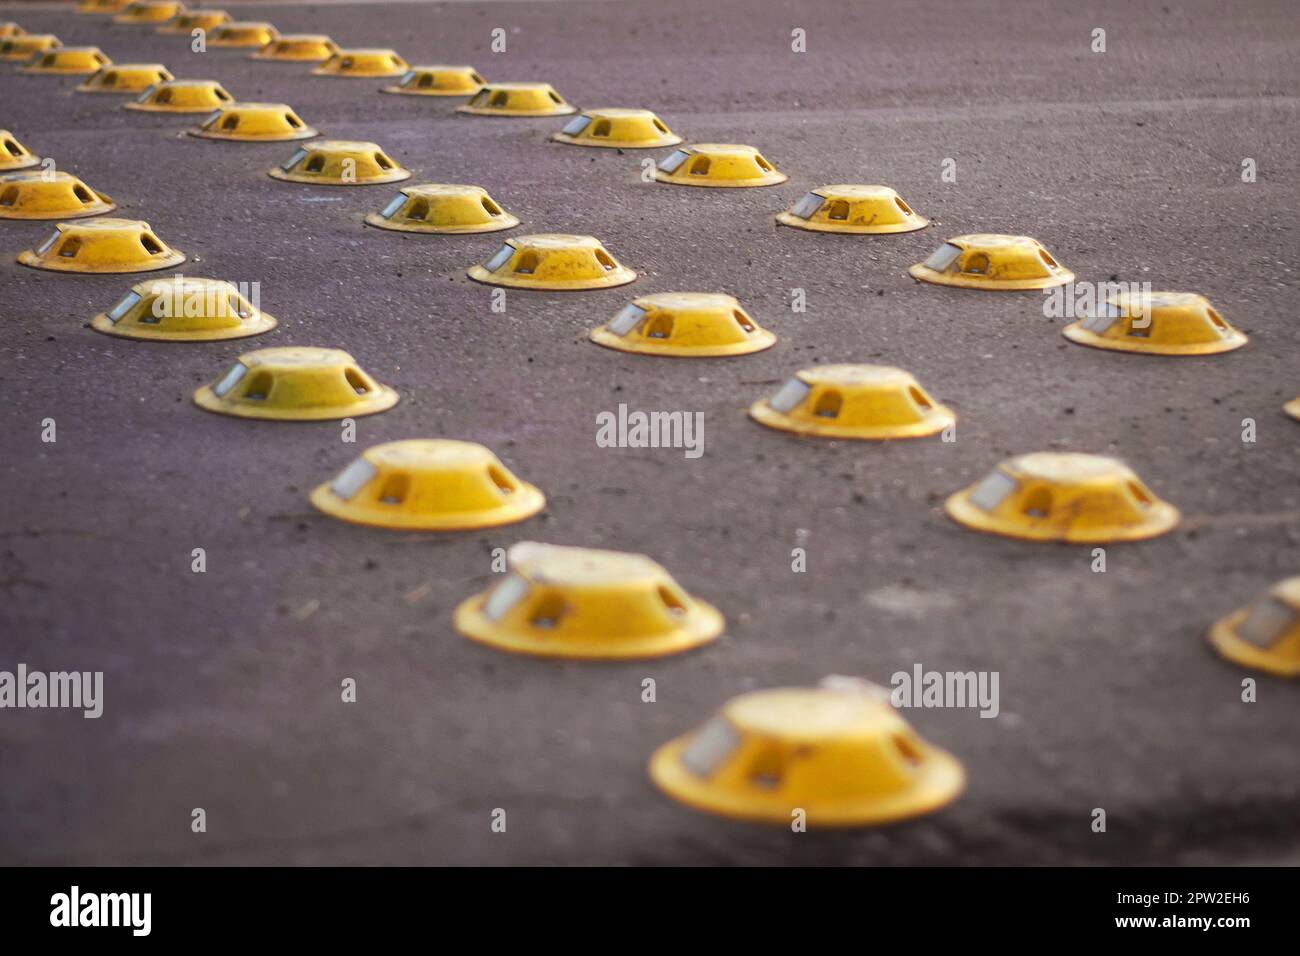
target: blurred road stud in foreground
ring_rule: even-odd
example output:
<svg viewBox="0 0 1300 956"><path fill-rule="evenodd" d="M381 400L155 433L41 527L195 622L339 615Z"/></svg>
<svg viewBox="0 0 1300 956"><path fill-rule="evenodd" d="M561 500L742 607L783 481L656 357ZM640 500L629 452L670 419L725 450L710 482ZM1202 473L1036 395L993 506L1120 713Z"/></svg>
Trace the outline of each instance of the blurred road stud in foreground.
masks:
<svg viewBox="0 0 1300 956"><path fill-rule="evenodd" d="M682 137L672 132L662 120L649 110L609 108L584 111L551 136L553 141L580 146L632 149L641 149L672 146L682 142Z"/></svg>
<svg viewBox="0 0 1300 956"><path fill-rule="evenodd" d="M1294 419L1300 420L1300 397L1299 397L1285 404L1283 407L1284 412Z"/></svg>
<svg viewBox="0 0 1300 956"><path fill-rule="evenodd" d="M410 178L411 172L403 168L375 143L338 140L320 140L307 146L301 147L284 163L269 170L268 174L273 178L288 182L338 186L371 185L400 181Z"/></svg>
<svg viewBox="0 0 1300 956"><path fill-rule="evenodd" d="M457 112L474 115L495 116L534 117L572 114L578 110L566 101L549 83L535 82L517 83L487 83L465 104L457 108Z"/></svg>
<svg viewBox="0 0 1300 956"><path fill-rule="evenodd" d="M912 266L908 271L915 279L936 284L965 288L1006 291L1033 290L1066 284L1074 279L1074 274L1060 265L1037 240L1026 236L974 234L954 237L943 245L925 261Z"/></svg>
<svg viewBox="0 0 1300 956"><path fill-rule="evenodd" d="M1280 581L1249 605L1216 622L1211 629L1209 636L1210 644L1225 658L1244 667L1286 677L1300 677L1300 575Z"/></svg>
<svg viewBox="0 0 1300 956"><path fill-rule="evenodd" d="M520 221L496 203L483 188L471 185L443 184L420 184L404 187L380 212L367 215L364 222L377 228L406 232L434 234L461 234L491 232L514 228Z"/></svg>
<svg viewBox="0 0 1300 956"><path fill-rule="evenodd" d="M776 215L776 222L798 229L819 232L857 234L895 234L920 230L930 223L918 214L889 186L840 184L824 186L809 192L789 209Z"/></svg>
<svg viewBox="0 0 1300 956"><path fill-rule="evenodd" d="M659 563L639 554L525 542L510 547L507 556L511 573L489 590L466 600L454 611L455 628L466 637L508 652L560 658L617 660L650 658L679 653L709 643L724 632L724 618L715 608L688 595Z"/></svg>
<svg viewBox="0 0 1300 956"><path fill-rule="evenodd" d="M650 759L650 778L670 797L693 808L730 818L791 827L802 817L808 828L856 827L880 824L933 812L952 802L964 788L965 772L955 757L921 739L891 704L888 693L825 685L815 688L787 688L753 691L732 699L704 726L659 748Z"/></svg>
<svg viewBox="0 0 1300 956"><path fill-rule="evenodd" d="M103 214L116 208L115 203L107 196L92 189L77 177L62 171L29 170L0 176L0 219L44 220L81 218Z"/></svg>
<svg viewBox="0 0 1300 956"><path fill-rule="evenodd" d="M25 29L15 22L11 21L0 21L0 39L2 39L24 35L26 33Z"/></svg>
<svg viewBox="0 0 1300 956"><path fill-rule="evenodd" d="M103 67L110 64L111 60L97 46L71 46L52 49L35 54L29 63L20 70L24 74L76 75L93 75Z"/></svg>
<svg viewBox="0 0 1300 956"><path fill-rule="evenodd" d="M194 392L194 402L205 410L238 417L269 420L296 421L332 420L375 414L393 407L399 400L398 392L377 382L363 371L350 354L339 349L311 347L276 347L246 353L216 381Z"/></svg>
<svg viewBox="0 0 1300 956"><path fill-rule="evenodd" d="M104 334L133 339L153 341L200 342L223 340L259 335L273 329L277 323L273 317L261 311L231 283L210 279L177 276L138 283L109 311L95 315L91 322L92 328Z"/></svg>
<svg viewBox="0 0 1300 956"><path fill-rule="evenodd" d="M1203 296L1192 293L1167 292L1137 293L1124 292L1111 299L1096 304L1091 315L1062 329L1065 337L1076 343L1106 350L1169 356L1194 356L1215 354L1235 350L1247 344L1247 337L1228 323Z"/></svg>
<svg viewBox="0 0 1300 956"><path fill-rule="evenodd" d="M369 78L399 76L411 69L409 63L392 49L380 48L358 48L356 49L340 49L310 72L315 75L328 76Z"/></svg>
<svg viewBox="0 0 1300 956"><path fill-rule="evenodd" d="M615 260L598 239L590 236L558 234L534 234L510 239L485 263L471 267L466 273L471 279L488 284L522 289L568 291L587 290L619 286L635 281L636 273Z"/></svg>
<svg viewBox="0 0 1300 956"><path fill-rule="evenodd" d="M687 186L728 188L773 186L786 181L788 177L782 173L752 146L734 144L698 144L680 147L659 163L655 175L656 181Z"/></svg>
<svg viewBox="0 0 1300 956"><path fill-rule="evenodd" d="M16 261L29 267L52 271L78 273L132 273L171 268L185 261L185 254L170 248L157 237L147 222L115 218L103 218L81 222L60 222L52 233L34 249L20 253Z"/></svg>
<svg viewBox="0 0 1300 956"><path fill-rule="evenodd" d="M607 323L592 330L589 337L597 344L620 351L672 357L715 357L749 354L770 348L778 341L774 334L758 325L745 311L734 297L724 294L689 292L671 292L642 296L635 299Z"/></svg>
<svg viewBox="0 0 1300 956"><path fill-rule="evenodd" d="M1120 542L1152 538L1172 530L1180 520L1178 509L1156 497L1127 465L1113 458L1080 453L1038 452L1007 459L977 484L949 497L945 507L950 517L968 528L1026 540L1089 543Z"/></svg>
<svg viewBox="0 0 1300 956"><path fill-rule="evenodd" d="M472 442L439 439L394 441L369 448L331 481L312 490L310 500L320 510L344 521L371 526L412 531L459 531L493 527L520 522L543 510L546 500L541 491L512 474L488 448Z"/></svg>
<svg viewBox="0 0 1300 956"><path fill-rule="evenodd" d="M77 93L118 94L138 94L160 83L172 80L174 75L163 65L156 63L133 63L129 64L112 64L104 67L75 88Z"/></svg>
<svg viewBox="0 0 1300 956"><path fill-rule="evenodd" d="M774 394L753 404L748 412L754 420L770 428L823 438L879 440L922 437L936 434L955 423L957 417L951 410L933 400L911 374L901 369L888 366L834 364L813 366L799 371Z"/></svg>
<svg viewBox="0 0 1300 956"><path fill-rule="evenodd" d="M207 45L214 48L250 48L263 49L278 38L279 34L275 27L268 22L248 21L227 21L213 28Z"/></svg>
<svg viewBox="0 0 1300 956"><path fill-rule="evenodd" d="M187 131L192 136L216 140L259 142L292 141L310 138L319 135L318 131L308 126L289 105L281 103L253 103L239 102L220 107L203 120L200 125Z"/></svg>
<svg viewBox="0 0 1300 956"><path fill-rule="evenodd" d="M260 49L250 55L250 59L278 62L323 62L339 52L339 47L329 36L317 34L285 34L267 43Z"/></svg>

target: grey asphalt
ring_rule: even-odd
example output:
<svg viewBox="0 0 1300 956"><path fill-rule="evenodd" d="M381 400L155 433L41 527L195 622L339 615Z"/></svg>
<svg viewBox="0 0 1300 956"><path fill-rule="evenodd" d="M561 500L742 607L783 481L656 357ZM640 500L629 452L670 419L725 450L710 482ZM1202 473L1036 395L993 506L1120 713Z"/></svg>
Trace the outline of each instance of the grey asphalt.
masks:
<svg viewBox="0 0 1300 956"><path fill-rule="evenodd" d="M164 61L178 77L217 78L241 99L285 101L329 137L375 140L423 181L479 183L534 232L591 232L641 275L633 287L581 294L509 293L505 315L465 272L508 236L410 237L362 226L396 188L323 189L275 182L264 173L294 146L215 143L182 135L191 118L121 111L116 99L72 93L77 80L26 75L0 64L0 125L114 199L191 257L183 272L261 284L261 301L281 327L245 343L146 344L100 336L87 323L137 280L38 273L12 260L49 232L49 224L0 222L0 668L103 670L105 714L0 710L0 862L252 864L1158 864L1300 862L1300 686L1259 675L1257 703L1240 702L1242 671L1212 655L1203 638L1210 623L1300 568L1300 426L1279 410L1300 392L1297 271L1300 152L1300 23L1290 0L1059 3L978 1L557 2L231 5L240 15L357 46L393 46L412 62L471 62L492 80L548 80L578 106L648 106L690 140L752 143L791 177L777 188L707 191L640 182L640 155L548 143L563 120L498 120L454 115L457 100L380 96L377 81L310 77L307 66L265 63L42 4L0 5L0 16L129 61ZM797 834L696 814L659 794L644 771L649 753L739 692L850 674L883 683L919 662L931 670L998 670L1002 712L909 710L918 732L964 761L969 788L949 809L914 822L853 832ZM727 637L700 651L649 663L579 664L511 657L457 637L449 621L454 604L491 584L490 551L524 539L647 552L728 617ZM1252 340L1244 350L1211 358L1160 360L1072 346L1035 294L987 294L916 284L905 271L950 235L980 231L1030 233L1083 280L1117 279L1203 293ZM1092 573L1090 548L1031 544L968 532L944 517L941 501L1011 454L1050 448L1119 455L1186 518L1163 539L1108 548L1108 572ZM505 529L437 537L359 528L315 513L305 495L372 442L439 435L483 442L550 497L545 515ZM743 410L799 367L833 360L900 364L961 416L957 442L820 443L758 428ZM244 350L287 343L341 346L404 398L391 412L358 421L358 445L342 444L337 424L252 423L201 412L189 397ZM688 362L619 355L585 339L636 293L676 290L731 292L781 341L753 357ZM812 187L835 182L888 183L934 225L921 233L867 239L777 229L771 217ZM618 406L704 412L706 452L597 448L595 415ZM791 573L790 552L804 545L808 573ZM358 702L339 701L344 677L358 681ZM40 442L42 419L57 420L57 443ZM506 29L507 52L490 52L492 28ZM206 549L207 573L190 572L193 548ZM793 28L807 30L807 53L790 51ZM190 832L194 807L207 811L207 833ZM806 289L807 312L791 312L791 289ZM1094 27L1106 29L1107 52L1089 50ZM644 677L657 680L657 702L640 701ZM1242 158L1256 160L1258 181L1241 182ZM1096 807L1107 810L1107 833L1089 829ZM491 832L493 809L507 810L507 832ZM1242 443L1242 419L1257 422L1258 441Z"/></svg>

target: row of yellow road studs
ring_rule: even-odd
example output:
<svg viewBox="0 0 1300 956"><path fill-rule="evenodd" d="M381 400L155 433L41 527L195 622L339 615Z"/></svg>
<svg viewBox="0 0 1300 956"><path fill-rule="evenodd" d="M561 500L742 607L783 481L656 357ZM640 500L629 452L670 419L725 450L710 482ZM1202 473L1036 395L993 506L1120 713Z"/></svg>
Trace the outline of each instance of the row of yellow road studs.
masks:
<svg viewBox="0 0 1300 956"><path fill-rule="evenodd" d="M663 791L689 806L741 819L788 824L796 806L813 826L861 826L931 812L957 798L966 777L959 761L918 737L876 687L831 680L818 687L759 691L733 700L696 731L663 746L651 759L650 776ZM191 11L167 0L84 0L80 13L114 14L114 22L156 25L159 33L184 34L203 27L212 46L253 48L257 60L318 64L311 72L327 77L399 77L380 91L399 95L467 97L462 114L522 117L575 116L550 138L565 145L626 149L677 148L656 165L658 182L696 187L737 188L775 186L788 178L752 145L686 144L652 111L636 109L577 110L547 83L488 83L472 66L411 66L391 49L345 49L323 34L281 35L268 23L235 21L222 10ZM510 548L507 577L455 609L454 625L463 636L509 653L577 659L630 659L681 653L714 641L726 628L721 612L683 590L661 565L642 555L525 542ZM545 493L512 473L488 448L470 442L418 439L375 445L309 494L314 507L344 522L409 531L466 531L523 522L545 509ZM1023 540L1097 543L1151 538L1175 528L1180 516L1121 462L1100 456L1038 452L1009 459L944 504L949 517L971 529ZM77 92L132 94L129 110L207 114L192 136L258 142L308 140L320 135L285 104L239 102L216 81L175 79L162 63L114 64L96 47L64 47L54 35L27 35L16 24L0 24L0 58L29 61L24 72L89 76ZM933 436L957 420L905 370L881 366L827 365L803 369L748 411L763 426L815 439L892 440ZM400 398L338 349L287 347L248 352L193 397L205 410L241 418L289 421L334 420L384 412ZM108 218L75 223L116 209L112 200L72 175L21 173L0 178L0 218L69 220L18 261L54 271L125 273L172 268L185 260L144 222ZM597 345L652 356L707 358L751 354L777 342L731 296L677 291L637 297L589 336ZM136 284L121 302L92 319L92 328L109 335L152 341L219 341L261 335L277 325L228 282L177 276ZM1201 295L1157 292L1140 300L1118 295L1063 331L1069 340L1094 347L1155 355L1206 355L1238 348L1247 342ZM622 286L637 278L594 237L538 233L511 239L467 273L477 281L518 289L581 290ZM1075 277L1031 237L978 234L954 237L909 271L919 281L970 289L1017 291L1064 285ZM1286 676L1300 676L1300 579L1295 577L1213 626L1209 641L1236 663ZM775 218L781 225L812 232L881 236L920 230L930 224L888 186L841 184L815 188ZM365 222L381 229L419 233L476 233L512 229L520 223L477 185L409 185ZM374 143L319 139L267 172L281 181L325 185L371 185L406 180L412 175ZM40 161L8 132L0 131L0 172L28 169ZM1300 419L1300 398L1286 409Z"/></svg>

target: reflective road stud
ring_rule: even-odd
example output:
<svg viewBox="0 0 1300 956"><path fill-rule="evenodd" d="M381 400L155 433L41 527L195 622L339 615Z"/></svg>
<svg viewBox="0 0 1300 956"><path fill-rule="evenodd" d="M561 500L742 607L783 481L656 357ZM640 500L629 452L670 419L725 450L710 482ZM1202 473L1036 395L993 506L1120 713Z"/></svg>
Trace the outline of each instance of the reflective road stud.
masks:
<svg viewBox="0 0 1300 956"><path fill-rule="evenodd" d="M471 267L466 273L471 279L488 284L524 289L574 291L620 286L635 281L636 273L615 260L595 237L559 234L536 234L509 239L487 262Z"/></svg>
<svg viewBox="0 0 1300 956"><path fill-rule="evenodd" d="M948 753L922 740L885 697L859 691L821 687L760 690L733 698L704 726L659 748L649 761L650 778L670 797L693 808L727 817L790 827L796 810L804 811L808 827L848 827L878 824L934 812L954 800L964 788L965 774L961 764Z"/></svg>
<svg viewBox="0 0 1300 956"><path fill-rule="evenodd" d="M317 34L286 34L278 37L250 55L251 59L266 61L291 62L320 62L328 59L339 51L338 45L328 36Z"/></svg>
<svg viewBox="0 0 1300 956"><path fill-rule="evenodd" d="M97 46L79 46L53 49L36 54L28 64L22 68L21 72L28 74L87 75L95 74L103 67L112 62Z"/></svg>
<svg viewBox="0 0 1300 956"><path fill-rule="evenodd" d="M27 32L18 24L11 21L0 22L0 39L24 35Z"/></svg>
<svg viewBox="0 0 1300 956"><path fill-rule="evenodd" d="M922 437L937 434L956 422L955 413L931 399L910 373L898 368L873 365L821 365L801 370L774 394L753 404L748 412L755 421L774 429L826 438L879 440Z"/></svg>
<svg viewBox="0 0 1300 956"><path fill-rule="evenodd" d="M405 95L446 96L464 97L473 95L487 82L471 65L440 65L412 66L397 83L383 86L380 92Z"/></svg>
<svg viewBox="0 0 1300 956"><path fill-rule="evenodd" d="M0 219L29 220L73 219L103 214L116 208L115 203L108 197L92 189L77 177L62 171L31 170L0 176Z"/></svg>
<svg viewBox="0 0 1300 956"><path fill-rule="evenodd" d="M731 188L772 186L786 181L788 177L779 171L752 146L733 144L698 144L679 148L658 164L654 178L661 182L689 186Z"/></svg>
<svg viewBox="0 0 1300 956"><path fill-rule="evenodd" d="M131 63L107 65L74 89L80 93L127 94L137 94L159 83L171 80L173 76L167 68L160 64Z"/></svg>
<svg viewBox="0 0 1300 956"><path fill-rule="evenodd" d="M513 228L519 224L519 220L499 206L481 186L442 184L423 184L405 187L380 212L367 215L364 222L377 228L407 232L442 234L457 234L491 232Z"/></svg>
<svg viewBox="0 0 1300 956"><path fill-rule="evenodd" d="M220 140L265 142L302 140L319 135L316 130L306 125L290 106L280 103L244 103L240 102L219 108L194 128L187 131L191 136Z"/></svg>
<svg viewBox="0 0 1300 956"><path fill-rule="evenodd" d="M411 69L406 60L392 49L371 48L359 49L341 49L310 72L315 75L328 76L369 78L399 76Z"/></svg>
<svg viewBox="0 0 1300 956"><path fill-rule="evenodd" d="M164 35L189 35L196 29L210 31L233 20L226 10L214 9L201 9L182 12L157 28L156 33Z"/></svg>
<svg viewBox="0 0 1300 956"><path fill-rule="evenodd" d="M713 641L724 632L724 617L713 607L688 595L663 567L645 555L525 542L508 549L510 574L488 591L462 602L454 613L455 628L464 636L507 652L573 659L641 659L676 654Z"/></svg>
<svg viewBox="0 0 1300 956"><path fill-rule="evenodd" d="M1008 459L977 484L949 497L944 507L954 520L972 529L1026 540L1083 543L1121 542L1151 538L1172 530L1181 519L1177 508L1157 498L1126 464L1109 457L1075 453L1039 452Z"/></svg>
<svg viewBox="0 0 1300 956"><path fill-rule="evenodd" d="M1073 273L1059 265L1041 244L1032 237L988 234L974 234L953 237L926 260L911 267L908 272L916 279L936 284L966 288L1010 291L1040 289L1066 284L1074 279Z"/></svg>
<svg viewBox="0 0 1300 956"><path fill-rule="evenodd" d="M410 171L403 168L374 143L337 140L321 140L300 148L284 163L267 171L272 178L289 182L336 186L371 185L405 180L412 175Z"/></svg>
<svg viewBox="0 0 1300 956"><path fill-rule="evenodd" d="M252 21L228 21L212 30L208 43L209 47L222 48L254 48L261 49L277 39L279 35L275 27L269 23Z"/></svg>
<svg viewBox="0 0 1300 956"><path fill-rule="evenodd" d="M131 0L83 0L76 8L76 12L80 14L115 14L129 6Z"/></svg>
<svg viewBox="0 0 1300 956"><path fill-rule="evenodd" d="M11 61L31 61L35 54L59 48L63 44L54 34L25 34L0 40L0 59Z"/></svg>
<svg viewBox="0 0 1300 956"><path fill-rule="evenodd" d="M377 382L361 370L350 354L338 349L310 347L282 347L263 349L245 354L216 381L194 392L194 402L205 410L244 418L293 421L331 420L375 414L393 407L399 400L398 392Z"/></svg>
<svg viewBox="0 0 1300 956"><path fill-rule="evenodd" d="M928 220L916 214L893 189L886 185L826 185L809 192L789 209L776 215L777 222L794 228L818 232L857 234L894 234L915 231L928 226Z"/></svg>
<svg viewBox="0 0 1300 956"><path fill-rule="evenodd" d="M9 130L0 129L0 172L8 172L28 168L39 164L42 160L21 144Z"/></svg>
<svg viewBox="0 0 1300 956"><path fill-rule="evenodd" d="M577 108L569 104L549 83L530 82L526 83L488 83L472 97L469 102L457 108L457 112L475 115L496 116L531 117L565 115L575 113Z"/></svg>
<svg viewBox="0 0 1300 956"><path fill-rule="evenodd" d="M159 24L170 20L182 13L186 12L183 4L169 0L142 0L128 4L120 13L113 17L113 22L119 24Z"/></svg>
<svg viewBox="0 0 1300 956"><path fill-rule="evenodd" d="M1285 404L1283 407L1284 412L1294 419L1300 420L1300 397L1297 398Z"/></svg>
<svg viewBox="0 0 1300 956"><path fill-rule="evenodd" d="M192 80L182 79L166 81L148 89L133 101L123 105L126 109L149 112L192 113L208 113L234 102L234 97L217 82L212 80Z"/></svg>
<svg viewBox="0 0 1300 956"><path fill-rule="evenodd" d="M1249 605L1216 622L1210 630L1209 639L1214 648L1225 658L1244 667L1286 677L1300 677L1300 576L1280 581Z"/></svg>
<svg viewBox="0 0 1300 956"><path fill-rule="evenodd" d="M115 218L104 218L80 222L60 222L52 233L33 250L23 251L17 258L17 262L30 267L59 272L112 274L152 271L174 267L185 261L185 254L166 246L155 234L147 222Z"/></svg>
<svg viewBox="0 0 1300 956"><path fill-rule="evenodd" d="M1247 344L1247 337L1224 320L1205 297L1194 293L1154 292L1147 295L1122 293L1111 300L1098 303L1092 315L1065 327L1062 333L1071 341L1101 349L1169 356L1206 355L1235 350Z"/></svg>
<svg viewBox="0 0 1300 956"><path fill-rule="evenodd" d="M770 348L778 340L774 334L758 325L732 296L712 293L672 292L637 297L609 322L592 330L589 337L597 344L620 351L674 357L714 357L749 354Z"/></svg>
<svg viewBox="0 0 1300 956"><path fill-rule="evenodd" d="M442 439L397 441L371 447L334 478L311 491L310 500L320 511L352 523L394 529L424 531L459 531L493 527L520 522L542 511L547 500L541 491L512 474L488 448L475 443Z"/></svg>
<svg viewBox="0 0 1300 956"><path fill-rule="evenodd" d="M611 109L585 110L551 137L552 141L581 146L636 149L672 146L682 142L682 138L674 133L652 111L640 109Z"/></svg>
<svg viewBox="0 0 1300 956"><path fill-rule="evenodd" d="M156 341L199 342L249 337L271 331L277 324L273 317L259 310L232 284L218 280L174 276L139 283L109 311L95 315L90 324L96 331L125 338Z"/></svg>

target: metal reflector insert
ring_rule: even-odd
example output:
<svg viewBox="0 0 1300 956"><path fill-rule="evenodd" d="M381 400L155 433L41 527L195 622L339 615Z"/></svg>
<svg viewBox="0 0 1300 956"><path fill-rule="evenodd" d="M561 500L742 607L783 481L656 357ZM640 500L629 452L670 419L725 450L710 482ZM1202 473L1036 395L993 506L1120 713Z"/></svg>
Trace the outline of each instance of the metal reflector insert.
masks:
<svg viewBox="0 0 1300 956"><path fill-rule="evenodd" d="M132 308L142 299L141 295L132 291L119 302L111 311L107 313L108 317L112 322L116 323Z"/></svg>
<svg viewBox="0 0 1300 956"><path fill-rule="evenodd" d="M791 379L774 395L768 401L769 406L778 412L787 413L803 401L811 390L811 386L796 377Z"/></svg>
<svg viewBox="0 0 1300 956"><path fill-rule="evenodd" d="M237 362L217 384L211 389L218 398L223 397L247 374L248 368L241 362Z"/></svg>
<svg viewBox="0 0 1300 956"><path fill-rule="evenodd" d="M1264 649L1272 647L1283 634L1293 623L1297 615L1296 611L1275 597L1267 596L1255 602L1245 619L1237 629L1238 636L1254 646Z"/></svg>
<svg viewBox="0 0 1300 956"><path fill-rule="evenodd" d="M1086 317L1081 326L1088 331L1099 335L1105 332L1117 321L1121 314L1119 307L1111 302L1102 302L1097 305L1094 313Z"/></svg>
<svg viewBox="0 0 1300 956"><path fill-rule="evenodd" d="M331 485L331 491L339 497L345 500L351 499L357 492L372 480L378 473L378 469L365 458L358 458L340 473Z"/></svg>
<svg viewBox="0 0 1300 956"><path fill-rule="evenodd" d="M285 163L281 164L281 169L287 172L299 164L308 154L308 150L304 148L299 148Z"/></svg>
<svg viewBox="0 0 1300 956"><path fill-rule="evenodd" d="M634 304L628 304L615 318L608 323L608 330L619 336L625 336L637 325L646 314L645 310Z"/></svg>
<svg viewBox="0 0 1300 956"><path fill-rule="evenodd" d="M417 75L417 71L413 70L409 70L403 75L399 81L399 86L406 86L411 84L415 79Z"/></svg>
<svg viewBox="0 0 1300 956"><path fill-rule="evenodd" d="M1017 484L1016 480L999 470L995 470L986 477L970 494L971 503L987 512L993 511L1015 488Z"/></svg>
<svg viewBox="0 0 1300 956"><path fill-rule="evenodd" d="M203 128L207 128L217 121L223 115L223 110L220 109L213 112L201 122L200 126Z"/></svg>
<svg viewBox="0 0 1300 956"><path fill-rule="evenodd" d="M135 103L145 103L153 94L157 88L159 84L152 84L136 97Z"/></svg>
<svg viewBox="0 0 1300 956"><path fill-rule="evenodd" d="M38 255L42 255L48 251L58 239L61 234L59 230L56 230L35 250Z"/></svg>
<svg viewBox="0 0 1300 956"><path fill-rule="evenodd" d="M393 198L387 206L385 206L380 215L385 219L389 219L401 209L408 199L405 194L400 193Z"/></svg>
<svg viewBox="0 0 1300 956"><path fill-rule="evenodd" d="M506 243L486 264L484 268L489 272L494 272L509 261L513 255L515 251L514 247Z"/></svg>
<svg viewBox="0 0 1300 956"><path fill-rule="evenodd" d="M741 742L741 737L729 720L722 716L717 716L698 731L682 754L682 763L694 773L702 777L710 776L735 750Z"/></svg>
<svg viewBox="0 0 1300 956"><path fill-rule="evenodd" d="M664 172L671 174L677 170L688 157L688 152L681 150L676 150L660 163L658 168Z"/></svg>
<svg viewBox="0 0 1300 956"><path fill-rule="evenodd" d="M962 252L961 248L950 243L945 243L925 261L924 265L932 270L940 272L945 271L957 258Z"/></svg>
<svg viewBox="0 0 1300 956"><path fill-rule="evenodd" d="M825 201L824 198L812 192L808 192L792 209L791 214L800 218L807 219L817 212Z"/></svg>
<svg viewBox="0 0 1300 956"><path fill-rule="evenodd" d="M579 115L564 127L562 131L565 135L575 136L584 131L593 119L589 116Z"/></svg>
<svg viewBox="0 0 1300 956"><path fill-rule="evenodd" d="M528 593L530 587L528 582L518 574L511 574L494 589L487 599L484 606L485 616L497 622Z"/></svg>

